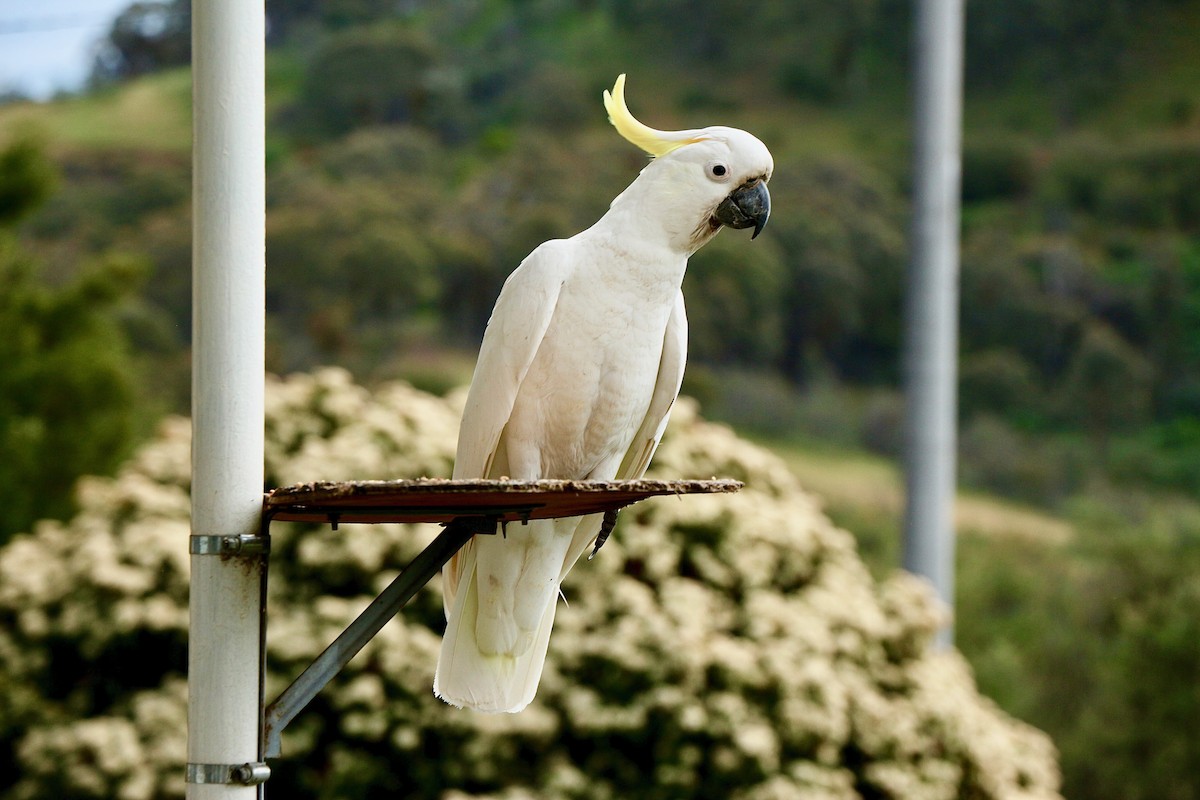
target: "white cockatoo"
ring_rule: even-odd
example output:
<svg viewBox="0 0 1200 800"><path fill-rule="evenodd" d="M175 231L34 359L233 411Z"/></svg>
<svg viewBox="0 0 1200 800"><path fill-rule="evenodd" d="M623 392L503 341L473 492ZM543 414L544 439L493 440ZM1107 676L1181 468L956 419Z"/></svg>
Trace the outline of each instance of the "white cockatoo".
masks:
<svg viewBox="0 0 1200 800"><path fill-rule="evenodd" d="M674 132L652 129L632 117L624 98L624 74L603 97L610 121L623 136L653 158L596 224L569 239L544 242L507 278L488 323L465 406L453 474L455 478L568 479L608 480L641 478L656 448L682 381L687 347L687 326L681 287L688 258L725 226L761 231L770 213L769 181L774 162L763 142L743 130L718 126ZM450 704L488 712L518 712L534 698L543 668L562 578L599 535L601 514L507 526L506 535L476 535L444 568L444 601L448 621L435 677L434 692Z"/></svg>

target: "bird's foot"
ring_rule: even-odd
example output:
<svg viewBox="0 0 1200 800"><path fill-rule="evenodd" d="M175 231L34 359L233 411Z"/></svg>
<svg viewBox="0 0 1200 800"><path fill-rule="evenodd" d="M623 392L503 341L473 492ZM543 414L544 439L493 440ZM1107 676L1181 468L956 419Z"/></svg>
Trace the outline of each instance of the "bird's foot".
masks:
<svg viewBox="0 0 1200 800"><path fill-rule="evenodd" d="M604 512L603 520L592 552L587 559L591 561L599 550L607 540L616 524L618 511L615 509L611 509Z"/></svg>

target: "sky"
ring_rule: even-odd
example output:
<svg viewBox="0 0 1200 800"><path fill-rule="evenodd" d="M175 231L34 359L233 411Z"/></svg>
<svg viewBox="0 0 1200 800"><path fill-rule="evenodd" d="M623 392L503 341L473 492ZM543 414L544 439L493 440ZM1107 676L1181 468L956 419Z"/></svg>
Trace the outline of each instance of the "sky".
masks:
<svg viewBox="0 0 1200 800"><path fill-rule="evenodd" d="M15 90L37 99L47 99L59 90L74 90L81 87L89 74L97 42L106 34L114 18L135 0L0 0L0 92Z"/></svg>

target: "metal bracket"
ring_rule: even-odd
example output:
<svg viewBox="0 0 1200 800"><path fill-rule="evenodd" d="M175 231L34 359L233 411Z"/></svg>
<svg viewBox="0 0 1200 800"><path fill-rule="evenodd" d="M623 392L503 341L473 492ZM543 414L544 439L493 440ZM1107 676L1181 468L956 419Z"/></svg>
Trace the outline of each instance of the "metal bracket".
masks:
<svg viewBox="0 0 1200 800"><path fill-rule="evenodd" d="M189 545L189 553L193 555L215 555L227 558L243 556L248 557L268 554L270 549L269 542L269 537L260 535L191 535Z"/></svg>
<svg viewBox="0 0 1200 800"><path fill-rule="evenodd" d="M264 783L270 776L271 771L269 766L262 762L250 762L239 765L187 763L186 768L186 784L216 784L254 786Z"/></svg>
<svg viewBox="0 0 1200 800"><path fill-rule="evenodd" d="M443 530L296 679L278 698L264 708L262 754L266 758L280 757L282 731L307 705L443 566L461 548L476 534L494 534L497 526L496 518L462 517L449 522Z"/></svg>

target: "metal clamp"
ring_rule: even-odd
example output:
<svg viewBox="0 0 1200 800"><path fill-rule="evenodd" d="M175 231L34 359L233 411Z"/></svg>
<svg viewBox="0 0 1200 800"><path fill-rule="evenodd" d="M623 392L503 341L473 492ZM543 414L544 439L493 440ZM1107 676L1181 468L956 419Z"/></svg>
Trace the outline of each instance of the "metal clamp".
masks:
<svg viewBox="0 0 1200 800"><path fill-rule="evenodd" d="M189 553L193 555L216 555L224 557L247 556L255 556L269 553L269 538L265 536L253 535L191 535L189 545Z"/></svg>
<svg viewBox="0 0 1200 800"><path fill-rule="evenodd" d="M187 763L186 768L186 784L216 784L254 786L264 783L270 776L271 771L269 766L262 762L250 762L238 765Z"/></svg>

